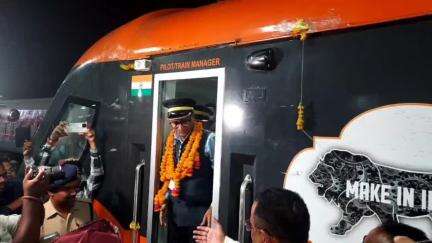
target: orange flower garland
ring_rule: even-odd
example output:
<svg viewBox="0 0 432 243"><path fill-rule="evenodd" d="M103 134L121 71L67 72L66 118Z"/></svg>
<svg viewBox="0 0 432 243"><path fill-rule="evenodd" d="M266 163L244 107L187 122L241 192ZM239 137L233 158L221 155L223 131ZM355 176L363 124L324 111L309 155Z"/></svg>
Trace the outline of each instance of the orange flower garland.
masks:
<svg viewBox="0 0 432 243"><path fill-rule="evenodd" d="M161 207L165 205L166 195L169 189L170 181L173 181L175 185L171 192L173 197L178 197L180 194L180 183L184 178L193 176L193 169L197 170L201 167L199 150L203 132L203 126L201 122L196 122L195 125L180 159L175 169L174 156L174 131L171 131L167 139L163 156L162 157L160 172L160 179L163 184L161 188L157 193L154 199L155 211L160 211Z"/></svg>

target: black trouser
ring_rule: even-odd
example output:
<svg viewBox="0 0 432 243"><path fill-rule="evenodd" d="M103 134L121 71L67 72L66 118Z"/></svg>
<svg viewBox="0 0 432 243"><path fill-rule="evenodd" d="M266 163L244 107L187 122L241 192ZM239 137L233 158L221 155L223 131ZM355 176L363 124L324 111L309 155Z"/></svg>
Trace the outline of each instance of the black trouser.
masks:
<svg viewBox="0 0 432 243"><path fill-rule="evenodd" d="M189 227L179 227L171 220L169 220L168 231L168 243L192 243L194 242L193 237L193 231L196 227L191 226Z"/></svg>
<svg viewBox="0 0 432 243"><path fill-rule="evenodd" d="M169 198L167 206L168 206L168 238L168 243L190 243L194 242L193 237L193 232L196 228L201 222L205 213L209 206L197 205L192 206L188 204L185 200L179 199L173 199ZM210 203L207 204L210 205Z"/></svg>

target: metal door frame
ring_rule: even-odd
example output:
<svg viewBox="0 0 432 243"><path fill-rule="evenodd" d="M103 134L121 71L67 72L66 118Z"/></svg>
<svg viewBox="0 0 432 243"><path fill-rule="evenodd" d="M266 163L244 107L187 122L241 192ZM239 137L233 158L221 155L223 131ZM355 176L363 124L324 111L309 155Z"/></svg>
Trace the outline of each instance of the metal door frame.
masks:
<svg viewBox="0 0 432 243"><path fill-rule="evenodd" d="M216 68L214 69L209 69L190 71L156 74L154 75L152 127L151 148L151 153L149 187L148 193L149 193L147 228L147 236L148 242L152 242L153 218L153 209L154 197L156 189L156 177L158 170L157 165L160 164L156 160L162 148L160 146L162 137L158 134L160 123L162 109L160 105L161 102L159 92L160 82L187 79L204 78L217 77L217 82L216 122L214 166L213 180L212 213L217 219L219 214L218 210L220 190L221 169L222 135L222 131L225 82L225 68Z"/></svg>

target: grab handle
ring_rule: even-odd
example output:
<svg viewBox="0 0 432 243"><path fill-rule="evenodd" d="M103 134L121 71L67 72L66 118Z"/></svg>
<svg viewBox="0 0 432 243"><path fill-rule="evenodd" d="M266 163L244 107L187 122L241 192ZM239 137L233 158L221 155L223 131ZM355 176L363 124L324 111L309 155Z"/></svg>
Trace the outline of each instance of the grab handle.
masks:
<svg viewBox="0 0 432 243"><path fill-rule="evenodd" d="M240 190L239 214L239 224L238 235L238 239L240 243L244 243L245 234L244 229L245 231L246 215L246 192L248 188L249 185L252 184L252 177L248 174L247 174L244 179L241 185Z"/></svg>
<svg viewBox="0 0 432 243"><path fill-rule="evenodd" d="M133 220L130 224L129 227L132 231L132 241L133 243L137 243L137 241L139 238L139 232L140 226L138 220L138 213L140 209L139 200L140 196L141 172L142 169L146 163L145 160L141 160L143 161L137 165L135 169L135 175L134 190L134 194L133 215Z"/></svg>

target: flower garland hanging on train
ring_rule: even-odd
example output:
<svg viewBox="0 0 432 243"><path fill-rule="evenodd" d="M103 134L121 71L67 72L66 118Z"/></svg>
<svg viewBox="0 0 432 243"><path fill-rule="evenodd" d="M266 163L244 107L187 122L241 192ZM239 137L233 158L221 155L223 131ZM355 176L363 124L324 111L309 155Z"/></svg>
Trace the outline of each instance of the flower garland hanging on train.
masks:
<svg viewBox="0 0 432 243"><path fill-rule="evenodd" d="M203 134L203 127L202 123L196 121L195 125L180 159L175 168L174 156L174 131L171 131L167 139L161 162L160 173L160 181L164 183L161 188L157 193L154 199L154 208L156 212L160 211L163 205L165 205L166 198L169 188L171 191L171 195L177 198L180 194L180 183L184 178L193 176L193 169L197 170L201 167L199 150Z"/></svg>

